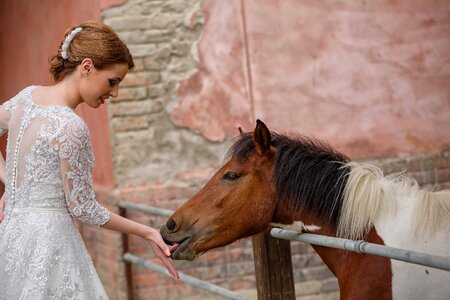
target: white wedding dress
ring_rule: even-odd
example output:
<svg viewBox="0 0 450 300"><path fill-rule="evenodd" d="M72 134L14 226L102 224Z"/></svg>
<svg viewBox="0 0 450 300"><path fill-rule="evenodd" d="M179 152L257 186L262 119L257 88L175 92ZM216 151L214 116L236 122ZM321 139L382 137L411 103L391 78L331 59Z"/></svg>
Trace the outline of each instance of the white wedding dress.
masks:
<svg viewBox="0 0 450 300"><path fill-rule="evenodd" d="M74 218L90 224L102 225L109 220L109 212L95 200L91 176L94 162L88 129L83 120L69 107L57 105L45 106L37 105L32 98L32 91L37 87L28 87L0 107L0 133L8 132L6 167L6 206L4 211L5 219L0 225L0 300L31 299L35 300L62 299L108 299L77 228Z"/></svg>

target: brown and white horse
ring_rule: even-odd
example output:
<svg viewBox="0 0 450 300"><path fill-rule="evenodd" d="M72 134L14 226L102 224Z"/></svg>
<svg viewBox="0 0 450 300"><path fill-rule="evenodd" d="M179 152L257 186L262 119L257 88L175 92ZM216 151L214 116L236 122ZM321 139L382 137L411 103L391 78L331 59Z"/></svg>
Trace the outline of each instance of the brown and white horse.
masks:
<svg viewBox="0 0 450 300"><path fill-rule="evenodd" d="M421 190L413 179L400 175L384 177L380 169L372 165L355 163L321 142L300 136L294 138L270 132L264 123L258 120L254 133L242 134L229 151L228 160L201 190L175 212L161 229L164 241L178 246L171 256L175 259L192 260L209 249L224 246L236 240L262 231L272 224L324 235L358 239L363 238L369 242L450 258L450 191L429 192ZM365 255L319 246L312 246L338 279L342 299L450 299L450 272L369 255Z"/></svg>

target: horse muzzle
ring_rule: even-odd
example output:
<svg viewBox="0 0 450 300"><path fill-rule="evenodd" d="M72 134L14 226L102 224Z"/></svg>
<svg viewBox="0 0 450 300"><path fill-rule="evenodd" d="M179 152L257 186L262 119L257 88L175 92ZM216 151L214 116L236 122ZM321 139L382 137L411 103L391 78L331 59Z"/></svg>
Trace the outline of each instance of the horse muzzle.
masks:
<svg viewBox="0 0 450 300"><path fill-rule="evenodd" d="M186 260L190 261L194 260L197 256L196 252L193 247L194 245L192 236L185 234L181 234L177 233L173 234L168 230L166 226L164 226L159 230L162 236L165 243L173 246L171 250L171 258L175 260Z"/></svg>

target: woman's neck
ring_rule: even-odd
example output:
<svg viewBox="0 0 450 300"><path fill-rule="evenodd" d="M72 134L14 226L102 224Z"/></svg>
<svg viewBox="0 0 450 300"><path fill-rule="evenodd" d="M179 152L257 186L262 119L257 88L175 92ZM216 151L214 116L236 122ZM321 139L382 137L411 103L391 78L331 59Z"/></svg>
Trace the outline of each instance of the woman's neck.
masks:
<svg viewBox="0 0 450 300"><path fill-rule="evenodd" d="M45 106L48 105L56 105L67 106L74 109L82 102L79 92L77 88L77 84L70 75L61 81L53 85L47 86L43 86L39 89L36 90L33 94L33 99L36 104Z"/></svg>

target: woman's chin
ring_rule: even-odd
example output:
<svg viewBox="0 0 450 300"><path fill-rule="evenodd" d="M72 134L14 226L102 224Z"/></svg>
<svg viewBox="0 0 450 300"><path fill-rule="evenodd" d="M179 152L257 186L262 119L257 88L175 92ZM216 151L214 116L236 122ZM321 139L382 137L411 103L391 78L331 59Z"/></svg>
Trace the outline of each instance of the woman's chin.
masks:
<svg viewBox="0 0 450 300"><path fill-rule="evenodd" d="M101 106L102 102L98 99L95 101L85 101L85 105L86 103L89 107L93 108L97 108Z"/></svg>

